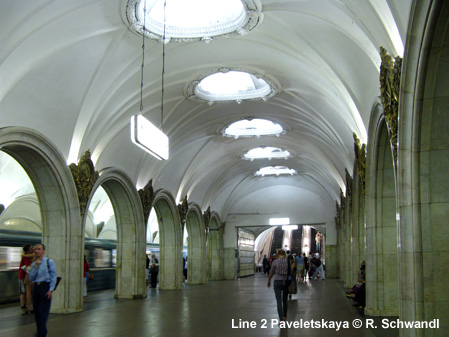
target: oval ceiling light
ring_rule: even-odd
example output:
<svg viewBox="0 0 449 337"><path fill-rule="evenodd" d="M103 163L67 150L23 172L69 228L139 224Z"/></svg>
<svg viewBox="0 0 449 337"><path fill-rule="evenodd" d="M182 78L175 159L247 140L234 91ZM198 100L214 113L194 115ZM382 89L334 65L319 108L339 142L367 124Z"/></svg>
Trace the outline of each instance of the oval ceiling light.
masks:
<svg viewBox="0 0 449 337"><path fill-rule="evenodd" d="M271 79L266 76L253 72L249 72L242 69L233 69L225 67L207 72L197 79L189 83L185 93L187 97L192 100L206 101L210 104L217 102L235 102L240 103L245 100L266 100L272 97L279 92L279 86Z"/></svg>
<svg viewBox="0 0 449 337"><path fill-rule="evenodd" d="M245 34L254 28L262 19L261 6L254 1L250 0L171 0L166 2L166 39L174 41L196 41L201 40L208 42L219 37L226 37ZM164 28L164 0L128 0L126 7L126 17L131 28L136 32L158 40L162 40ZM146 7L145 32L143 31L144 21L144 7Z"/></svg>
<svg viewBox="0 0 449 337"><path fill-rule="evenodd" d="M292 176L297 174L296 170L288 168L289 167L283 166L269 166L261 168L253 174L256 176L261 176L263 177L269 175L273 175L277 176L284 175L290 175Z"/></svg>
<svg viewBox="0 0 449 337"><path fill-rule="evenodd" d="M236 139L240 137L258 137L271 135L278 136L284 133L285 131L281 125L265 119L247 118L249 119L240 120L229 125L222 130L222 135L228 137L232 137Z"/></svg>
<svg viewBox="0 0 449 337"><path fill-rule="evenodd" d="M244 159L253 161L255 159L267 159L271 160L272 158L279 159L286 159L290 157L291 153L287 150L282 150L281 148L273 147L263 147L265 146L261 147L254 148L250 150L243 154L242 158Z"/></svg>

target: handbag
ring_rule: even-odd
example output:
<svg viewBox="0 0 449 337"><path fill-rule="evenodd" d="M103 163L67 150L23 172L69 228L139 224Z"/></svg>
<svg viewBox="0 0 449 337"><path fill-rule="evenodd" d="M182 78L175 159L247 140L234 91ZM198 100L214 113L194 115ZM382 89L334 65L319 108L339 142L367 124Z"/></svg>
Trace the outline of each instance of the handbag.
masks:
<svg viewBox="0 0 449 337"><path fill-rule="evenodd" d="M290 285L288 290L289 294L295 294L297 293L297 289L295 281L294 283L293 281Z"/></svg>

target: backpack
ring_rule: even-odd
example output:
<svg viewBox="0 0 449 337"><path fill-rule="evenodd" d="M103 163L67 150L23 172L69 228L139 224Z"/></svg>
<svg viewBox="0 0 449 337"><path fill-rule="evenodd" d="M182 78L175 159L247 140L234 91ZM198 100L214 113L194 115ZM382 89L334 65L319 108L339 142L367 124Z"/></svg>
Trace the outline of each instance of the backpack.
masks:
<svg viewBox="0 0 449 337"><path fill-rule="evenodd" d="M62 278L62 277L57 276L56 283L53 291L55 291L60 282ZM51 259L47 258L47 274L49 270L49 260Z"/></svg>

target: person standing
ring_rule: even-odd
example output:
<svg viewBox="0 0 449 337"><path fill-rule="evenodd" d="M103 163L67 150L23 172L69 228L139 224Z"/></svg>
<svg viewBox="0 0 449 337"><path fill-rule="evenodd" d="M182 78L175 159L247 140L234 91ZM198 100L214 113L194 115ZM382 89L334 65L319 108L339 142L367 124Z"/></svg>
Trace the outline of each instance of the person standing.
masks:
<svg viewBox="0 0 449 337"><path fill-rule="evenodd" d="M310 252L308 256L308 272L309 280L310 278L312 274L311 275L312 267L313 267L312 264L312 253Z"/></svg>
<svg viewBox="0 0 449 337"><path fill-rule="evenodd" d="M304 256L301 256L301 255L299 252L297 257L296 255L296 268L297 274L296 276L298 281L303 281L304 269Z"/></svg>
<svg viewBox="0 0 449 337"><path fill-rule="evenodd" d="M19 282L20 299L21 309L21 315L32 313L31 302L32 288L32 284L29 280L28 276L33 258L34 260L33 248L31 244L27 244L23 246L23 253L21 257L21 261L19 267L19 276L18 274Z"/></svg>
<svg viewBox="0 0 449 337"><path fill-rule="evenodd" d="M183 272L184 280L187 280L188 276L188 256L186 256L185 259L184 267Z"/></svg>
<svg viewBox="0 0 449 337"><path fill-rule="evenodd" d="M47 329L46 325L49 315L51 304L52 295L56 285L57 275L54 261L44 256L46 248L44 244L37 244L34 248L34 252L36 259L31 265L29 276L30 281L33 283L33 300L35 319L37 327L37 337L45 337L47 334Z"/></svg>
<svg viewBox="0 0 449 337"><path fill-rule="evenodd" d="M150 273L150 260L147 254L146 255L146 274L145 278L146 282L146 287L148 284L148 277Z"/></svg>
<svg viewBox="0 0 449 337"><path fill-rule="evenodd" d="M263 262L263 271L264 275L269 273L269 261L266 255L264 255Z"/></svg>
<svg viewBox="0 0 449 337"><path fill-rule="evenodd" d="M154 253L151 256L150 264L151 282L151 288L156 288L157 284L157 280L159 269L159 262Z"/></svg>
<svg viewBox="0 0 449 337"><path fill-rule="evenodd" d="M87 282L88 280L92 280L94 279L93 275L90 270L88 261L87 256L88 255L84 254L84 258L83 275L83 301L86 302L87 298Z"/></svg>
<svg viewBox="0 0 449 337"><path fill-rule="evenodd" d="M272 263L267 285L269 288L271 285L271 279L274 278L273 287L277 303L277 309L280 322L281 321L285 321L287 318L288 302L288 275L289 277L288 263L285 251L282 249L277 250L277 257Z"/></svg>
<svg viewBox="0 0 449 337"><path fill-rule="evenodd" d="M316 247L316 251L319 252L321 251L321 247L322 235L320 231L318 231L315 237Z"/></svg>
<svg viewBox="0 0 449 337"><path fill-rule="evenodd" d="M304 267L303 274L303 280L305 283L308 276L309 266L309 258L305 255L307 254L303 253L303 263Z"/></svg>

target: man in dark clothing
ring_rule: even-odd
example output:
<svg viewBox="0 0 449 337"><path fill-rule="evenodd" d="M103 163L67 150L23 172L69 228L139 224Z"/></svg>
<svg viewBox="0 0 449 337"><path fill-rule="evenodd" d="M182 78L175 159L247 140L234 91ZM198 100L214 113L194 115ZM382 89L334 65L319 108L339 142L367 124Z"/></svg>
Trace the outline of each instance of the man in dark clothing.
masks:
<svg viewBox="0 0 449 337"><path fill-rule="evenodd" d="M150 264L151 282L151 288L156 288L157 282L157 278L159 270L159 264L158 260L155 255L156 254L152 254L151 257Z"/></svg>
<svg viewBox="0 0 449 337"><path fill-rule="evenodd" d="M56 266L53 260L44 257L45 251L45 245L41 244L37 244L34 249L36 260L32 263L29 275L29 279L33 284L33 299L35 319L37 327L37 337L45 337L47 334L47 329L46 325L49 315L51 304L52 295L55 288L57 279Z"/></svg>
<svg viewBox="0 0 449 337"><path fill-rule="evenodd" d="M269 261L266 255L264 255L263 262L263 270L264 274L268 274L269 272Z"/></svg>

